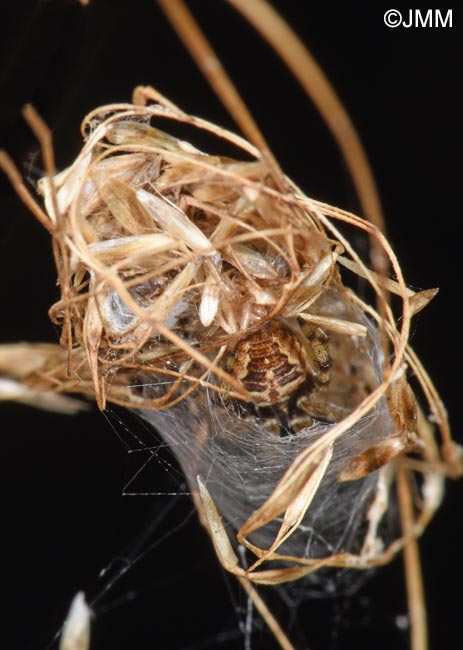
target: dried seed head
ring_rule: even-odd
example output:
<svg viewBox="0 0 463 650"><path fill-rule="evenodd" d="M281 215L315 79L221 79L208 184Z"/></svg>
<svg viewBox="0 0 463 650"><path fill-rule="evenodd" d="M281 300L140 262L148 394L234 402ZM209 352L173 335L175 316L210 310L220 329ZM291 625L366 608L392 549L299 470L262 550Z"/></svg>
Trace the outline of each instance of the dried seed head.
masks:
<svg viewBox="0 0 463 650"><path fill-rule="evenodd" d="M222 518L258 559L246 575L257 582L277 583L305 576L322 567L372 566L385 561L406 542L397 532L395 494L391 489L398 468L409 462L428 467L418 483L413 530L420 531L438 505L443 474L428 470L442 462L431 435L421 421L416 431L416 400L404 377L406 362L412 364L442 428L445 459L457 474L459 456L451 449L445 415L427 375L407 344L410 317L431 298L406 288L396 259L382 233L362 219L306 197L284 177L276 180L251 144L211 124L189 116L152 91L160 103L149 106L123 105L103 107L88 115L82 127L88 138L71 168L39 184L49 216L40 213L55 238L62 296L49 312L56 323L63 325L62 344L68 348L69 368L65 370L62 351L52 352L23 378L29 386L94 395L102 408L108 399L140 410L173 448L195 493L198 474L206 478L202 516L214 524L217 539L225 534L208 500L211 496ZM152 126L153 119L166 117L208 130L257 158L250 162L208 155ZM369 234L390 259L397 282L369 270L347 238L335 227L336 220ZM366 279L380 307L373 308L343 284L343 271ZM402 328L398 331L388 291L402 298ZM260 563L277 560L279 569L260 572Z"/></svg>

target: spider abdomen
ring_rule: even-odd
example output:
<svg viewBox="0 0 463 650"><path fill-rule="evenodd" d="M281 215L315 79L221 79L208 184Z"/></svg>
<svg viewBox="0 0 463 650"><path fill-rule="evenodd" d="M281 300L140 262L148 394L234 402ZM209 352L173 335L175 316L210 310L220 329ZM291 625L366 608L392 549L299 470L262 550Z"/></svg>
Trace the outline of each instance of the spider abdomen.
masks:
<svg viewBox="0 0 463 650"><path fill-rule="evenodd" d="M267 323L259 330L252 333L239 341L231 352L227 354L225 361L225 369L240 382L258 405L265 406L285 402L302 384L306 378L306 362L303 347L297 336L287 327L279 321L272 321Z"/></svg>

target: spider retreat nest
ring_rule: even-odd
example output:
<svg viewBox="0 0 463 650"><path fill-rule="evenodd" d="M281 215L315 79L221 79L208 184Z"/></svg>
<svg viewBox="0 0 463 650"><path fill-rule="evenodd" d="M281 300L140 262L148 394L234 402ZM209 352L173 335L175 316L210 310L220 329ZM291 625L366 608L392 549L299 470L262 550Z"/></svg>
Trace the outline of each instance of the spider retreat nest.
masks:
<svg viewBox="0 0 463 650"><path fill-rule="evenodd" d="M410 318L434 296L434 291L415 293L406 287L399 265L385 238L374 225L349 213L309 199L287 177L275 175L254 147L238 136L183 112L152 89L137 89L133 104L109 105L93 111L83 122L84 147L71 168L38 182L47 212L41 215L52 234L62 297L50 310L51 319L62 326L61 346L30 349L28 369L16 371L32 391L80 392L95 397L101 409L108 400L140 410L169 445L185 472L203 523L207 526L222 564L233 573L258 583L275 584L307 576L316 584L320 569L366 568L387 562L411 537L419 535L441 500L444 473L457 473L457 452L450 439L446 417L434 387L408 344ZM242 150L247 162L204 153L188 143L155 128L156 118L169 119L211 133ZM391 263L396 281L369 269L337 226L357 237L360 230ZM425 394L444 444L435 442L433 429L418 408L406 378L406 367L411 367ZM405 535L400 527L398 477L402 471L414 496L411 525ZM342 279L355 286L357 276L369 285L376 307L366 304ZM238 543L249 549L249 568L241 568L235 552ZM392 310L400 303L400 331Z"/></svg>

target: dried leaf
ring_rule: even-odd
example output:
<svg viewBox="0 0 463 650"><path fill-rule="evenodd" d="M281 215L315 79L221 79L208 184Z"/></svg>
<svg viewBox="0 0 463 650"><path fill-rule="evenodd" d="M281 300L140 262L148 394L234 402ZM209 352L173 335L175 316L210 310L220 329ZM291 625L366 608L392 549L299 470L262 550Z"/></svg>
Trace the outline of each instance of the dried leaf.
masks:
<svg viewBox="0 0 463 650"><path fill-rule="evenodd" d="M302 312L297 315L305 321L322 327L330 331L352 336L358 336L365 337L367 334L367 330L366 326L353 322L327 316Z"/></svg>
<svg viewBox="0 0 463 650"><path fill-rule="evenodd" d="M332 444L327 447L314 453L306 458L304 463L305 471L300 473L297 480L288 479L288 473L277 485L269 498L252 514L239 531L238 538L241 543L253 532L269 523L284 512L289 512L288 517L286 517L277 538L284 536L295 520L295 517L309 506L315 492L326 470L332 455Z"/></svg>
<svg viewBox="0 0 463 650"><path fill-rule="evenodd" d="M153 231L153 223L151 217L143 207L137 197L135 190L121 180L109 178L101 170L98 174L94 173L92 176L97 184L99 193L114 217L123 228L129 233L136 235L140 235L144 232Z"/></svg>
<svg viewBox="0 0 463 650"><path fill-rule="evenodd" d="M220 289L216 284L208 284L203 288L199 310L199 317L203 326L207 327L212 323L217 313L219 305Z"/></svg>
<svg viewBox="0 0 463 650"><path fill-rule="evenodd" d="M164 230L178 241L184 243L193 250L206 254L212 254L216 253L209 240L196 225L192 223L185 213L175 206L165 200L153 195L142 189L138 189L136 192L138 198L157 224Z"/></svg>
<svg viewBox="0 0 463 650"><path fill-rule="evenodd" d="M223 566L228 570L233 572L239 565L238 559L235 554L223 525L222 520L218 512L214 502L210 494L200 476L198 474L197 481L200 495L206 516L212 541L217 554Z"/></svg>
<svg viewBox="0 0 463 650"><path fill-rule="evenodd" d="M426 307L434 298L438 294L439 290L437 287L433 289L423 290L416 293L410 298L410 307L413 315L417 314L420 311Z"/></svg>
<svg viewBox="0 0 463 650"><path fill-rule="evenodd" d="M228 258L233 265L233 258L236 256L240 264L249 275L262 279L274 279L279 277L278 273L262 254L248 246L237 244L231 249L232 254L229 253L230 248L227 248Z"/></svg>
<svg viewBox="0 0 463 650"><path fill-rule="evenodd" d="M101 389L101 379L99 371L98 356L98 352L103 331L103 325L95 298L91 296L88 301L87 308L85 315L83 326L83 339L88 361L95 390L95 398L100 409L104 410L105 406L105 397Z"/></svg>
<svg viewBox="0 0 463 650"><path fill-rule="evenodd" d="M91 611L87 604L83 593L79 591L73 600L69 612L64 624L60 642L59 650L89 650L90 646L90 625Z"/></svg>
<svg viewBox="0 0 463 650"><path fill-rule="evenodd" d="M170 236L164 234L156 233L157 234L142 235L104 240L89 245L89 252L102 262L114 263L115 259L122 259L126 258L126 264L140 263L144 262L148 268L159 265L154 258L161 253L169 251L172 252L178 250L178 242Z"/></svg>

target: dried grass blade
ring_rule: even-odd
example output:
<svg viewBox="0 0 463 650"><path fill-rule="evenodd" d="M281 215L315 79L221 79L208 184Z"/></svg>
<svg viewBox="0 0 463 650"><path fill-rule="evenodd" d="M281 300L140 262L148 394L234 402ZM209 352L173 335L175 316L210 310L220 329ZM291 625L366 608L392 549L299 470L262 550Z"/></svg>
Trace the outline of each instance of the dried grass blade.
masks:
<svg viewBox="0 0 463 650"><path fill-rule="evenodd" d="M439 290L438 288L432 288L434 289L423 290L416 293L410 298L410 307L412 315L416 314L426 307L434 298L438 294Z"/></svg>
<svg viewBox="0 0 463 650"><path fill-rule="evenodd" d="M164 198L160 198L142 189L138 189L136 193L139 200L158 225L167 233L173 237L189 246L192 250L205 254L214 254L215 251L210 241L197 226L192 223L185 213Z"/></svg>
<svg viewBox="0 0 463 650"><path fill-rule="evenodd" d="M299 313L298 316L305 321L322 327L330 331L336 332L352 336L359 336L363 337L367 336L367 327L358 323L332 317L325 317L317 314L305 313Z"/></svg>
<svg viewBox="0 0 463 650"><path fill-rule="evenodd" d="M332 453L332 444L325 449L317 450L305 459L304 469L295 480L286 473L271 495L249 518L242 527L237 536L240 543L245 543L245 539L256 530L263 527L285 511L284 521L275 542L276 546L270 549L275 550L284 540L280 541L300 518L309 506L331 459Z"/></svg>
<svg viewBox="0 0 463 650"><path fill-rule="evenodd" d="M231 572L240 575L244 575L244 571L239 568L239 562L232 547L215 504L201 477L198 474L197 480L199 492L206 517L210 535L213 542L216 553L224 567Z"/></svg>
<svg viewBox="0 0 463 650"><path fill-rule="evenodd" d="M89 245L89 250L91 254L96 256L101 262L110 262L114 258L124 258L124 266L128 265L135 261L140 262L146 258L150 258L164 252L173 251L178 248L178 242L173 238L167 235L157 233L155 234L131 236L105 240L93 243ZM153 266L157 262L153 259Z"/></svg>
<svg viewBox="0 0 463 650"><path fill-rule="evenodd" d="M293 533L298 527L311 504L316 493L325 474L333 454L333 447L331 444L321 455L318 463L313 469L306 482L303 484L298 492L288 505L285 511L283 521L279 531L271 547L254 564L250 569L251 572L264 561L271 558L272 553L278 549ZM254 525L259 524L259 518L256 518ZM252 516L246 523L245 526L252 520ZM253 530L262 526L257 525Z"/></svg>
<svg viewBox="0 0 463 650"><path fill-rule="evenodd" d="M378 285L383 287L392 293L400 296L403 294L403 290L398 282L392 279L380 275L373 270L369 269L367 274L362 266L356 262L347 258L344 256L339 256L338 260L341 265L355 273L357 275L365 279L369 280L369 274L374 278ZM406 295L411 298L416 294L411 288L406 288Z"/></svg>
<svg viewBox="0 0 463 650"><path fill-rule="evenodd" d="M87 305L83 327L83 339L91 374L95 389L95 398L100 409L104 411L106 400L101 388L101 379L98 361L98 352L103 332L103 325L98 308L96 297L90 296Z"/></svg>
<svg viewBox="0 0 463 650"><path fill-rule="evenodd" d="M101 171L92 175L97 185L99 193L114 217L121 226L130 233L134 235L141 235L143 231L148 232L153 231L153 224L152 217L143 207L137 195L135 190L120 180L116 179L108 179L106 174Z"/></svg>

